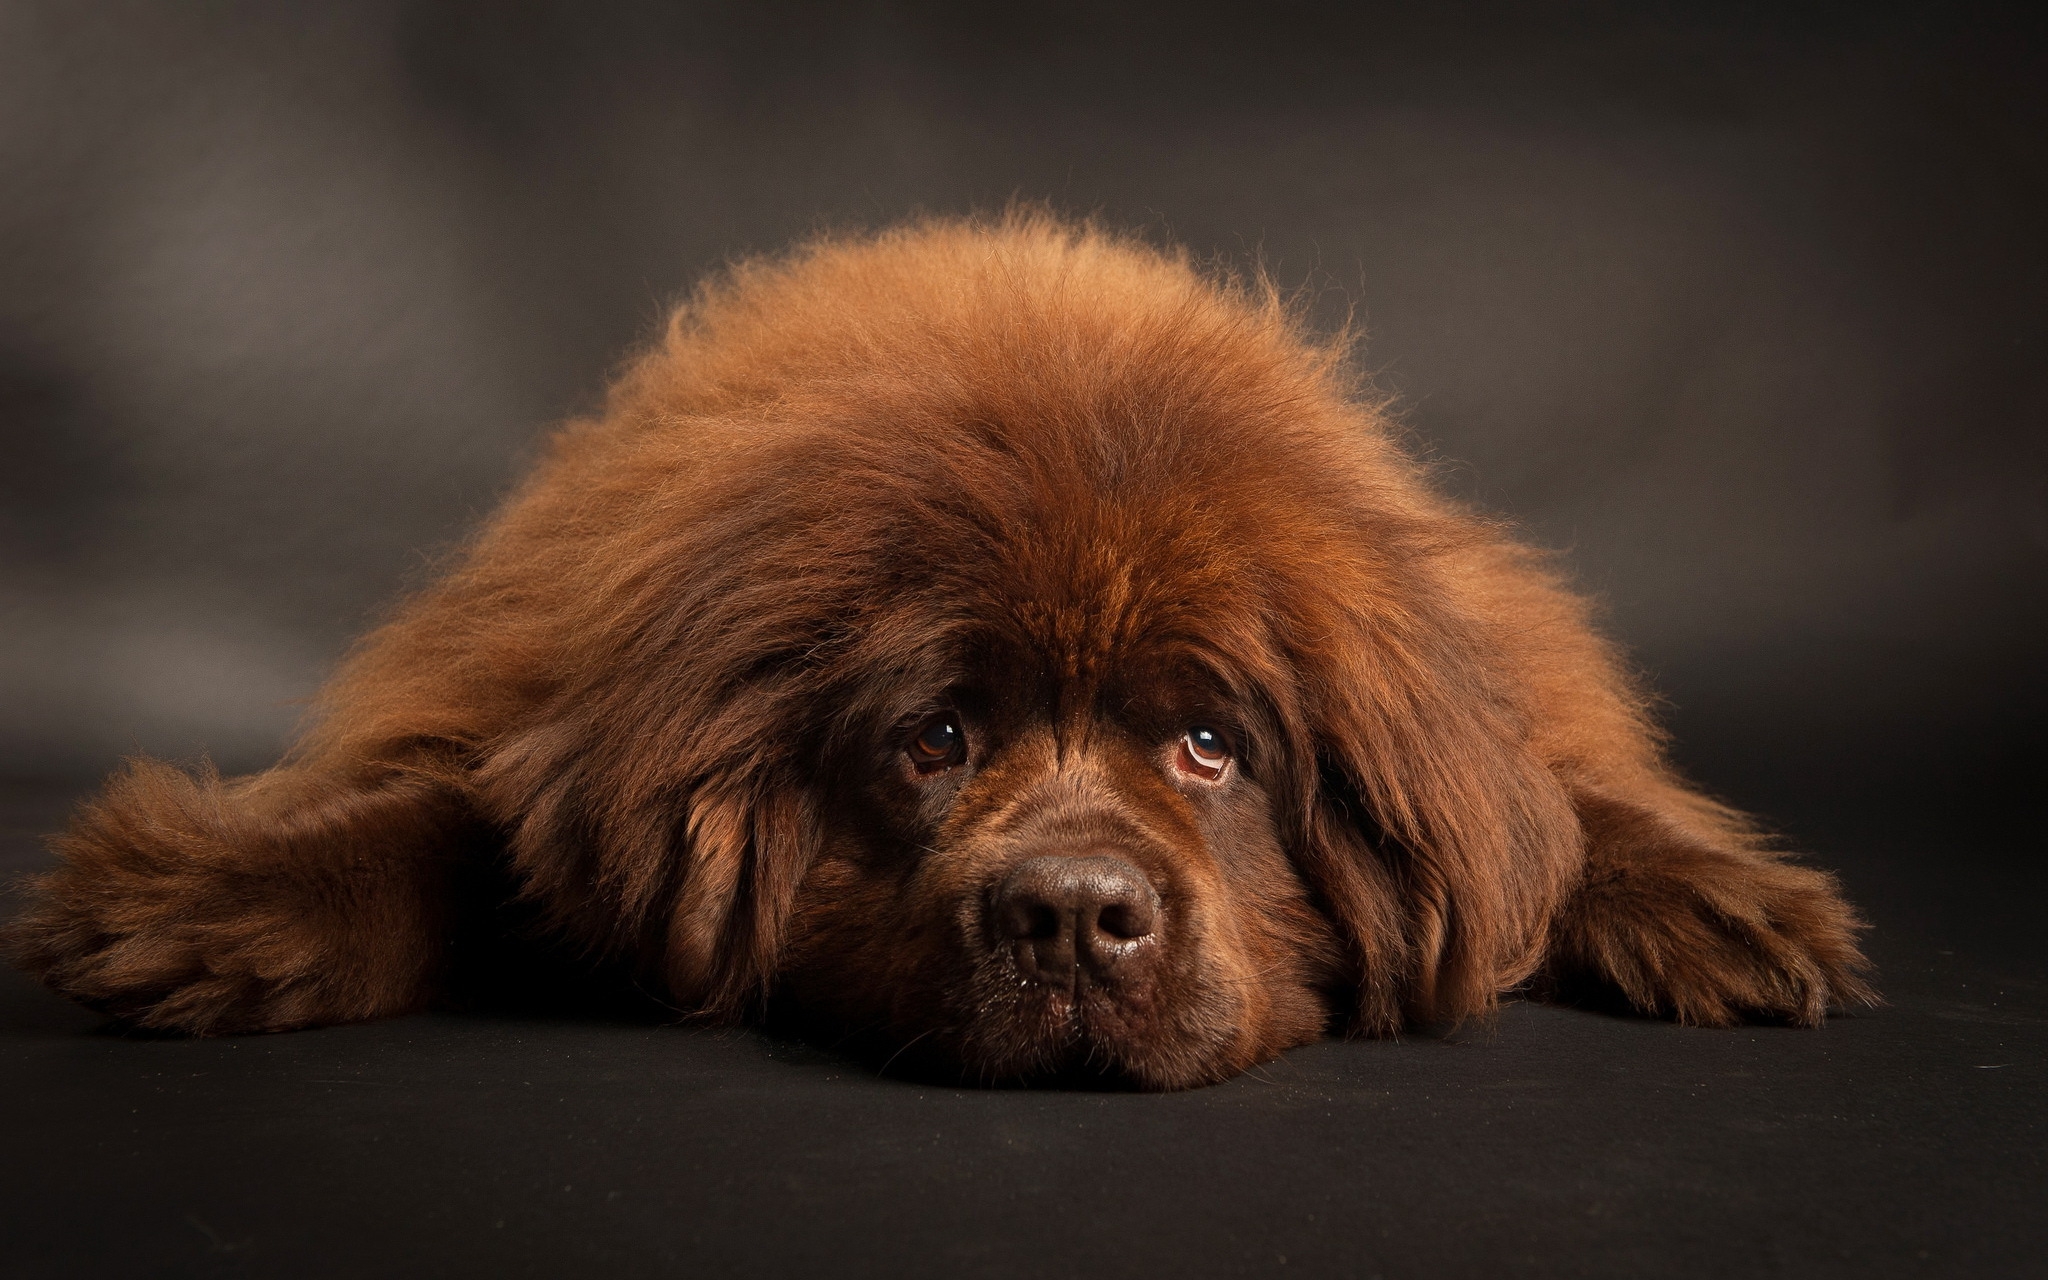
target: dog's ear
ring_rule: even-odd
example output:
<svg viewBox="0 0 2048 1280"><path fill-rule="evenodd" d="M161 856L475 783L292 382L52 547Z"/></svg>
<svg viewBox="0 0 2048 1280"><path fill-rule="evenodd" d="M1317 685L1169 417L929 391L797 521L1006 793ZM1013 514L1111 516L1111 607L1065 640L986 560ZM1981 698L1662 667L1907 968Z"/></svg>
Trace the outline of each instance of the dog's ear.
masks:
<svg viewBox="0 0 2048 1280"><path fill-rule="evenodd" d="M533 725L491 754L479 772L480 791L506 830L512 867L553 926L595 954L624 959L665 984L678 1004L715 1019L732 1018L758 1000L773 974L798 882L811 861L817 825L806 784L768 735L787 723L779 690L766 684L739 691L715 709L690 696L662 697L659 683L620 679L567 701L575 710Z"/></svg>
<svg viewBox="0 0 2048 1280"><path fill-rule="evenodd" d="M490 818L507 833L508 858L528 897L563 937L642 969L692 1012L728 1019L757 1002L774 976L799 885L818 845L819 710L837 703L820 690L867 579L845 564L848 514L837 489L801 477L836 474L812 443L788 444L769 431L750 459L721 461L714 484L685 501L650 479L646 467L672 468L668 444L633 466L609 460L588 490L559 486L560 503L536 523L535 545L552 549L564 524L584 531L574 561L561 568L576 590L557 590L542 702L524 710L516 729L480 747L476 787ZM521 582L539 573L523 558L507 561Z"/></svg>
<svg viewBox="0 0 2048 1280"><path fill-rule="evenodd" d="M1425 594L1395 608L1346 605L1322 614L1328 622L1307 658L1310 734L1316 764L1306 800L1305 867L1357 948L1361 975L1359 1020L1367 1029L1392 1030L1404 1021L1446 1021L1484 1010L1538 965L1548 920L1580 857L1581 835L1565 790L1529 746L1526 717L1492 667L1484 628L1444 608L1430 608Z"/></svg>

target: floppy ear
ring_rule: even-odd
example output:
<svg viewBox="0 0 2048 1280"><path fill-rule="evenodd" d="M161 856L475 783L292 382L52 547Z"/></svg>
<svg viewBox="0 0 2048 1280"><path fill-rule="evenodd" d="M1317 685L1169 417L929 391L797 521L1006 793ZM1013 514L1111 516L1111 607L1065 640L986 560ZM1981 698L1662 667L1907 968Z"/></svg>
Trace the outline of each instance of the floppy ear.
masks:
<svg viewBox="0 0 2048 1280"><path fill-rule="evenodd" d="M1362 971L1359 1018L1364 1029L1393 1030L1402 1022L1453 1019L1489 1008L1501 991L1526 979L1540 961L1548 918L1580 861L1582 837L1565 790L1529 745L1525 716L1492 668L1482 627L1412 599L1399 609L1345 608L1307 663L1318 778L1307 823L1307 869L1357 948Z"/></svg>
<svg viewBox="0 0 2048 1280"><path fill-rule="evenodd" d="M573 700L574 712L530 728L494 751L478 774L488 805L508 829L511 866L551 924L594 953L623 958L665 984L675 1001L716 1020L736 1017L759 999L773 975L797 888L817 844L817 824L809 790L779 751L785 744L761 740L789 722L774 683L743 689L714 710L655 681L618 680Z"/></svg>

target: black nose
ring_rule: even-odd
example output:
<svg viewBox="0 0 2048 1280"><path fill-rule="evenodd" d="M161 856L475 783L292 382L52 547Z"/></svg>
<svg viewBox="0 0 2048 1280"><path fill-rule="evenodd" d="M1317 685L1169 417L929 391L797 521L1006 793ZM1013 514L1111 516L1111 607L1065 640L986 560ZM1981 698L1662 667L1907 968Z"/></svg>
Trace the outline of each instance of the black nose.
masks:
<svg viewBox="0 0 2048 1280"><path fill-rule="evenodd" d="M1159 898L1144 874L1129 862L1115 856L1041 856L1020 862L1000 886L993 903L992 921L997 937L1012 944L1020 970L1028 977L1056 985L1071 985L1080 972L1098 980L1108 979L1153 936L1159 920Z"/></svg>

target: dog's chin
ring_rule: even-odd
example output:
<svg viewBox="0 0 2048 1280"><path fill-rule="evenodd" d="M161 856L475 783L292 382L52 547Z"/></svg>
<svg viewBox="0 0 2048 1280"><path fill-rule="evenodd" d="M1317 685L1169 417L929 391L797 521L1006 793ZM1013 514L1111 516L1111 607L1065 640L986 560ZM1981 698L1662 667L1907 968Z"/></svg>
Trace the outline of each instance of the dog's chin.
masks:
<svg viewBox="0 0 2048 1280"><path fill-rule="evenodd" d="M1166 1090L1194 1087L1225 1079L1243 1069L1226 1044L1188 1036L1180 1028L1161 1028L1149 1009L1135 1007L1109 992L1083 985L1066 990L1014 986L1007 1000L985 1003L968 1022L966 1032L951 1046L933 1046L938 1053L950 1053L957 1073L965 1081L996 1086Z"/></svg>

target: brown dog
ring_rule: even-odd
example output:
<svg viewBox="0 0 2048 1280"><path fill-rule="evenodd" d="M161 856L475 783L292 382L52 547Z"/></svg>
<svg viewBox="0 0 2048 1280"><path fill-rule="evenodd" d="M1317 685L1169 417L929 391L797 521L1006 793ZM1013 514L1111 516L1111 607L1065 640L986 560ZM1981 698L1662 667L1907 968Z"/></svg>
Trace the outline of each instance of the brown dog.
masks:
<svg viewBox="0 0 2048 1280"><path fill-rule="evenodd" d="M446 579L365 640L326 691L311 734L271 772L228 782L139 761L80 814L12 937L17 958L58 990L145 1026L199 1033L280 1029L405 1013L435 1000L472 863L501 863L558 936L652 974L678 1003L720 1019L775 1009L984 1081L1094 1072L1155 1089L1214 1082L1336 1028L1372 1033L1480 1013L1507 991L1602 992L1684 1022L1821 1021L1830 1002L1869 1000L1853 917L1830 877L1770 854L1741 818L1673 778L1638 693L1540 558L1432 492L1348 377L1341 347L1312 339L1265 285L1206 279L1181 258L1034 214L931 223L741 266L701 291L614 389L601 419L573 424Z"/></svg>

